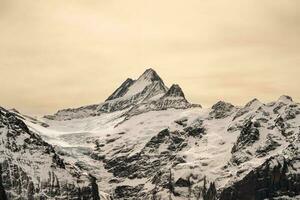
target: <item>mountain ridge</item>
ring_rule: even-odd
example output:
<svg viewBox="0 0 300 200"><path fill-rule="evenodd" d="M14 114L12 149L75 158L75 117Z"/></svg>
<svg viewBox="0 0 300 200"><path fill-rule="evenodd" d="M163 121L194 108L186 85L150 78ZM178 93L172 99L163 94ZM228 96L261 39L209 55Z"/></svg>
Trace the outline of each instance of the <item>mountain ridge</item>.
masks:
<svg viewBox="0 0 300 200"><path fill-rule="evenodd" d="M269 103L264 103L255 98L242 106L236 106L220 100L209 109L188 102L181 87L175 83L168 89L154 70L148 69L136 80L128 79L102 103L79 108L60 111L57 116L36 119L13 110L0 109L0 151L5 157L0 158L0 195L10 200L16 198L36 200L42 196L46 199L65 198L66 194L78 199L131 200L156 200L161 199L184 200L263 200L275 199L280 200L300 199L300 104L293 101L291 97L284 95ZM66 179L71 181L72 187L63 186ZM19 180L20 175L28 180L36 180L31 182ZM28 167L33 166L34 172ZM47 178L49 170L51 175ZM41 174L47 175L41 178Z"/></svg>
<svg viewBox="0 0 300 200"><path fill-rule="evenodd" d="M147 106L147 109L143 110L147 112L151 110L156 110L170 108L180 109L184 109L188 107L197 106L194 104L190 104L185 98L185 96L181 88L177 84L173 84L170 89L166 86L156 71L151 68L149 68L141 75L135 80L128 78L106 99L103 103L80 107L81 108L67 109L60 110L53 115L48 115L44 117L49 119L64 120L69 120L73 118L82 118L91 116L100 115L103 113L119 111L129 109L129 110L140 105ZM175 91L175 90L181 94L178 96L173 96L174 100L162 103L163 99L166 99L166 95L170 97L170 93ZM181 99L176 101L175 98ZM161 103L155 103L160 101L161 99ZM155 104L160 104L156 107ZM154 106L156 108L151 108Z"/></svg>

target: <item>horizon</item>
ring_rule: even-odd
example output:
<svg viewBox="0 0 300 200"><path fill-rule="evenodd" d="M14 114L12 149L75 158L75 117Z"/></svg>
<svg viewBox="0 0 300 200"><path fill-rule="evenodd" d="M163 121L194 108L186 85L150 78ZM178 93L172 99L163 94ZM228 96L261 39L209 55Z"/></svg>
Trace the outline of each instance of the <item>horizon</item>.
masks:
<svg viewBox="0 0 300 200"><path fill-rule="evenodd" d="M86 1L56 0L51 1L17 0L1 0L0 5L0 56L1 90L0 106L9 109L13 108L30 115L47 115L65 108L74 108L102 102L129 77L136 79L146 68L153 67L169 88L174 82L180 86L189 102L199 104L207 109L220 100L241 106L255 98L263 102L275 101L282 95L291 96L295 102L300 102L299 84L300 62L300 12L300 1L290 1L254 0L250 2L238 1L202 1L194 0L187 2L176 1L152 2L141 0L133 0L125 2L90 0Z"/></svg>
<svg viewBox="0 0 300 200"><path fill-rule="evenodd" d="M244 103L244 105L239 105L231 104L237 107L241 107L255 100L257 100L262 103L265 104L273 102L278 101L281 99L286 97L291 98L292 101L294 101L294 98L288 95L283 94L281 95L275 99L269 102L264 102L259 99L255 97ZM83 105L76 107L66 107L62 109L56 110L55 112L51 113L47 113L33 114L33 116L42 116L50 114L54 114L58 111L60 110L76 108L83 107L96 104L99 104L106 101L105 99L101 101L101 102L84 105ZM145 71L136 78L129 77L125 80L123 81L124 83L127 79L131 79L134 81L138 80L143 74L149 70L151 70L153 71L164 81L162 77L157 73L155 69L151 68L146 68ZM222 99L218 100L213 104L208 106L203 106L201 103L197 102L189 102L193 104L201 105L203 107L200 109L208 109L212 107L212 106L220 101L224 101ZM170 90L171 86L175 85L179 86L177 85L179 84L173 83L170 85L166 85ZM16 108L7 108L11 110L13 109L19 112L20 111ZM119 86L121 86L122 83L120 83L120 84L111 94L117 90ZM25 114L31 115L31 113L20 113ZM232 102L225 101L226 103L230 103ZM181 88L180 84L179 87ZM1 108L1 104L0 106Z"/></svg>

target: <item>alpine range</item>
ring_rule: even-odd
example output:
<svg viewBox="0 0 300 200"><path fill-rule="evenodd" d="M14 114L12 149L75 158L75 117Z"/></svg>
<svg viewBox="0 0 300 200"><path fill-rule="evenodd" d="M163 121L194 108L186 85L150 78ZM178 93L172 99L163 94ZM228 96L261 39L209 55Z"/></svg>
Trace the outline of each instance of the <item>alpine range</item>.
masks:
<svg viewBox="0 0 300 200"><path fill-rule="evenodd" d="M14 109L0 108L0 200L7 200L158 200L254 200L275 199L279 200L300 199L300 104L295 102L288 96L282 96L272 102L264 103L255 98L244 106L237 106L221 101L217 102L210 108L204 108L199 104L192 103L187 100L181 87L175 83L168 87L153 69L148 69L136 80L128 78L102 103L75 108L60 110L55 114L42 117L32 117L21 113Z"/></svg>

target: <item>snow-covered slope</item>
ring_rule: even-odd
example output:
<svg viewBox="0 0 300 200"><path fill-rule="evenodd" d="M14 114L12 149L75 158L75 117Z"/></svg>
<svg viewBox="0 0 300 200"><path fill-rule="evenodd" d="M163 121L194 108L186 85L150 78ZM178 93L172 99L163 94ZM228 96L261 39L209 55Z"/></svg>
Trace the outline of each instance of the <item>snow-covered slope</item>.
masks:
<svg viewBox="0 0 300 200"><path fill-rule="evenodd" d="M67 162L96 177L101 192L109 195L114 199L232 199L263 199L287 196L291 196L295 199L299 192L299 175L300 105L292 101L290 97L282 96L277 101L265 104L255 99L251 101L243 107L236 107L231 104L221 101L217 103L210 109L203 109L199 107L189 107L182 109L153 110L132 115L128 118L126 114L131 113L131 109L108 113L104 113L99 116L64 121L44 119L37 124L26 120L28 127L36 132L40 133L45 140L55 145L57 150ZM166 93L163 97L182 96L181 92L172 92L171 95ZM245 192L245 188L251 188L251 191ZM50 126L44 128L41 123Z"/></svg>

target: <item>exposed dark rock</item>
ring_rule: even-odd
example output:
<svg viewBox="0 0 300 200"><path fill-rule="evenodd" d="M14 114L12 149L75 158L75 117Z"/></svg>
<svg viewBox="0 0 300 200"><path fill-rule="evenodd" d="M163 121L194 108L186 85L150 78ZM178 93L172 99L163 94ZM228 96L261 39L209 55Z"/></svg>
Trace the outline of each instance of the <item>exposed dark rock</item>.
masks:
<svg viewBox="0 0 300 200"><path fill-rule="evenodd" d="M231 115L233 110L234 110L234 106L232 104L221 101L219 101L219 102L213 105L212 108L212 112L211 110L210 114L213 118L220 119L225 118Z"/></svg>
<svg viewBox="0 0 300 200"><path fill-rule="evenodd" d="M7 200L7 198L4 186L3 187L2 174L2 165L0 165L0 199L3 200Z"/></svg>
<svg viewBox="0 0 300 200"><path fill-rule="evenodd" d="M177 124L182 126L185 127L187 126L187 123L188 119L187 118L183 118L183 119L176 120L175 123L177 123Z"/></svg>
<svg viewBox="0 0 300 200"><path fill-rule="evenodd" d="M245 105L245 107L244 107L239 110L238 111L233 118L233 120L235 120L240 117L247 113L251 110L254 111L255 109L259 109L263 104L257 99L256 98L252 100Z"/></svg>
<svg viewBox="0 0 300 200"><path fill-rule="evenodd" d="M90 155L92 159L93 158L95 160L100 160L98 161L103 160L105 159L105 155L97 153L98 152L95 152Z"/></svg>
<svg viewBox="0 0 300 200"><path fill-rule="evenodd" d="M140 192L142 189L144 185L139 185L135 187L130 186L126 185L121 185L123 186L117 186L114 191L113 199L128 199L133 200L144 199L140 196L144 196Z"/></svg>
<svg viewBox="0 0 300 200"><path fill-rule="evenodd" d="M0 107L0 123L4 127L0 130L1 138L1 148L5 147L5 151L1 151L0 174L0 199L3 200L15 200L13 199L25 200L57 199L76 199L89 200L94 199L92 195L96 194L96 191L93 191L92 187L94 183L89 184L88 179L84 181L88 181L80 186L77 184L85 179L80 179L81 173L69 167L67 171L64 161L60 158L51 145L43 141L43 139L35 133L30 131L24 122L16 115ZM65 178L64 175L68 176L68 183L59 181ZM41 172L47 174L43 174L41 179ZM23 159L22 155L27 155ZM46 177L48 172L48 178Z"/></svg>
<svg viewBox="0 0 300 200"><path fill-rule="evenodd" d="M203 200L216 200L217 198L217 191L214 183L210 183L210 185L208 189L203 191Z"/></svg>
<svg viewBox="0 0 300 200"><path fill-rule="evenodd" d="M170 88L165 95L165 97L180 97L185 98L185 96L180 86L176 84L173 84Z"/></svg>
<svg viewBox="0 0 300 200"><path fill-rule="evenodd" d="M184 178L180 178L176 181L175 186L180 187L190 187L191 185L191 184L190 180L182 179Z"/></svg>
<svg viewBox="0 0 300 200"><path fill-rule="evenodd" d="M284 95L280 96L277 102L281 102L288 103L286 102L291 103L293 102L293 101L292 97L291 97L287 95Z"/></svg>
<svg viewBox="0 0 300 200"><path fill-rule="evenodd" d="M264 156L268 154L268 152L275 150L277 147L282 146L272 138L270 134L269 136L268 134L266 143L262 146L258 148L256 152L259 157L260 157Z"/></svg>
<svg viewBox="0 0 300 200"><path fill-rule="evenodd" d="M238 138L232 149L232 153L234 153L246 147L247 146L251 145L259 139L259 130L258 128L259 124L255 123L250 120L247 120L242 128L241 133Z"/></svg>
<svg viewBox="0 0 300 200"><path fill-rule="evenodd" d="M100 198L98 188L97 182L96 182L97 180L94 176L90 175L90 182L92 183L90 183L92 191L92 199L95 200L100 200Z"/></svg>
<svg viewBox="0 0 300 200"><path fill-rule="evenodd" d="M263 165L252 171L241 180L235 183L230 187L223 190L220 195L220 200L255 200L272 199L276 197L284 196L288 196L292 197L300 194L300 183L299 164L300 160L298 156L291 159L287 159L281 156L272 157L266 161Z"/></svg>
<svg viewBox="0 0 300 200"><path fill-rule="evenodd" d="M197 137L201 138L202 136L206 134L205 129L204 127L200 126L190 126L186 128L185 127L184 131L187 132L188 135L193 137Z"/></svg>
<svg viewBox="0 0 300 200"><path fill-rule="evenodd" d="M63 169L65 169L65 164L63 160L64 159L62 159L55 153L53 156L53 162L59 167Z"/></svg>
<svg viewBox="0 0 300 200"><path fill-rule="evenodd" d="M124 82L123 82L121 86L115 91L114 91L112 95L111 95L105 100L107 101L122 97L123 96L125 95L128 90L128 89L135 81L129 78Z"/></svg>

